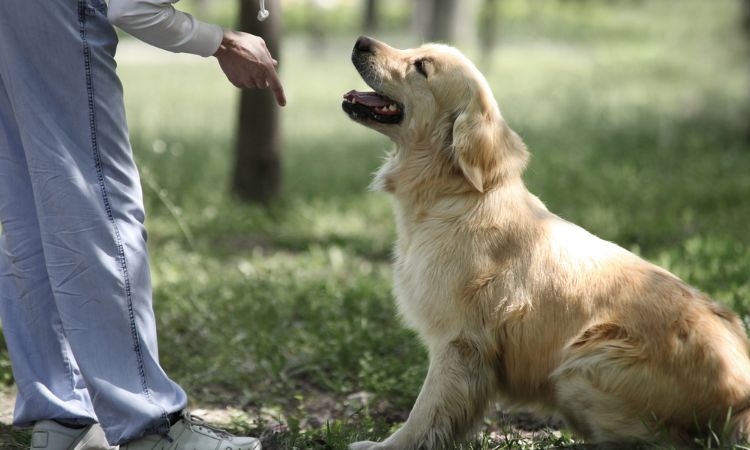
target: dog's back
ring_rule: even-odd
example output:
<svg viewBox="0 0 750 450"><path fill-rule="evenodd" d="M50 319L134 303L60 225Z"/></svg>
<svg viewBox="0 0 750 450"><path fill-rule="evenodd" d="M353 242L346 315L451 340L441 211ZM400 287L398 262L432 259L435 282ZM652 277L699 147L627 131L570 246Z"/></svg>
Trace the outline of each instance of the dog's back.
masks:
<svg viewBox="0 0 750 450"><path fill-rule="evenodd" d="M512 355L512 360L503 364L505 370L519 372L508 379L519 381L519 386L506 386L512 392L530 390L547 395L542 401L560 412L568 424L581 435L596 442L652 441L662 439L681 439L697 434L734 432L735 437L748 427L745 410L750 404L750 343L737 316L727 308L714 302L670 273L545 211L538 203L522 202L537 210L527 214L513 213L516 218L532 218L524 227L541 229L534 242L528 243L534 254L522 291L534 293L525 314L514 316L500 335L507 339L500 346ZM551 386L529 386L527 380L543 380L546 375ZM524 367L543 372L552 365L547 374L522 373ZM528 341L534 342L535 353L528 353ZM514 294L506 292L497 297L504 299Z"/></svg>

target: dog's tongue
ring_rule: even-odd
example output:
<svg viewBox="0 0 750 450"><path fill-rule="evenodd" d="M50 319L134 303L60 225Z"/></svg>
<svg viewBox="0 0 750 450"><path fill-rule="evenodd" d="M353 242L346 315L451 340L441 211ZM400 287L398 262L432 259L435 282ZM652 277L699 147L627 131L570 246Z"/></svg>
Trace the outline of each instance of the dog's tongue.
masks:
<svg viewBox="0 0 750 450"><path fill-rule="evenodd" d="M355 103L360 103L368 107L384 107L396 102L386 97L374 92L360 92L355 90L351 90L343 96L348 101Z"/></svg>

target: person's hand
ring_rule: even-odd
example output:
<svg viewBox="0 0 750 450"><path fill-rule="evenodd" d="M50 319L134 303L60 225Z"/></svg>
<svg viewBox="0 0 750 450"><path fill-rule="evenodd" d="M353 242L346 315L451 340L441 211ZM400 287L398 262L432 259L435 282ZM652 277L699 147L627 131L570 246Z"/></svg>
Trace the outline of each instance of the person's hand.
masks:
<svg viewBox="0 0 750 450"><path fill-rule="evenodd" d="M231 83L240 88L270 88L276 98L277 103L281 106L287 105L283 87L276 71L277 62L271 55L263 39L257 36L248 33L225 30L221 45L214 55L218 60L220 66Z"/></svg>

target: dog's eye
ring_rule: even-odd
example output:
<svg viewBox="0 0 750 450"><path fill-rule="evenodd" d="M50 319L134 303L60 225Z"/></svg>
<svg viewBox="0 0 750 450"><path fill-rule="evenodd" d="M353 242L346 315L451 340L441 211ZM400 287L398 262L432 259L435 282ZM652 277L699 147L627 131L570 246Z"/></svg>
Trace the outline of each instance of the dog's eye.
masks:
<svg viewBox="0 0 750 450"><path fill-rule="evenodd" d="M428 77L425 67L425 63L428 62L424 59L416 59L413 64L416 70L427 79L427 75Z"/></svg>

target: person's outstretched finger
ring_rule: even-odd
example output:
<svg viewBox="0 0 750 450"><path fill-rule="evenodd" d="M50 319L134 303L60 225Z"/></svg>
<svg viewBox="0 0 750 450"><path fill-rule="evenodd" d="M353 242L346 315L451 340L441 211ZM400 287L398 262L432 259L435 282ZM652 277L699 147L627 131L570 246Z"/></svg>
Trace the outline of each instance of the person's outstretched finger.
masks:
<svg viewBox="0 0 750 450"><path fill-rule="evenodd" d="M275 70L271 69L268 74L267 82L274 95L279 106L286 106L286 99L283 87L279 78Z"/></svg>

